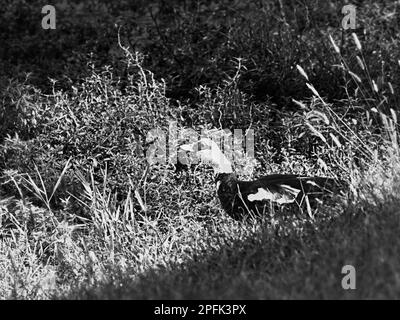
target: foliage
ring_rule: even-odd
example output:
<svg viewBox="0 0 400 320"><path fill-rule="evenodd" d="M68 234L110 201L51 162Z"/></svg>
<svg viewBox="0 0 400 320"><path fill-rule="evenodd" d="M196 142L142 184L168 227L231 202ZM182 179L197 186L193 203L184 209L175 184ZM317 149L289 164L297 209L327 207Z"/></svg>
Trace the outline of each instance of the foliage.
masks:
<svg viewBox="0 0 400 320"><path fill-rule="evenodd" d="M399 298L398 273L399 180L398 109L399 69L397 3L392 1L357 1L358 29L353 33L339 29L341 4L315 0L298 2L282 1L117 1L55 1L57 12L57 29L48 32L40 29L40 1L6 1L0 10L1 46L0 53L0 297L17 299L68 298ZM176 122L181 139L185 129L202 130L223 129L255 130L255 160L239 155L234 164L240 176L248 178L269 173L292 173L329 176L348 181L351 188L346 197L335 198L333 203L324 203L311 219L308 215L293 216L275 212L259 220L245 223L232 220L223 213L216 198L212 174L207 168L166 162L147 164L149 151L163 136L148 134L154 129L167 134L171 124ZM358 290L349 293L341 289L341 266L352 263L356 268Z"/></svg>

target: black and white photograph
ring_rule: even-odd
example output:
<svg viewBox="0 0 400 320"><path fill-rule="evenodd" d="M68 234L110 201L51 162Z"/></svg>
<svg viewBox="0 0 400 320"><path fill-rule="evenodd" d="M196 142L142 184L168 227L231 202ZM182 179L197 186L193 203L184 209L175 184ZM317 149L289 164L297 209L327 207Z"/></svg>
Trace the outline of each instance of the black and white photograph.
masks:
<svg viewBox="0 0 400 320"><path fill-rule="evenodd" d="M123 300L148 302L145 319L166 319L219 317L234 319L249 317L256 312L251 303L277 300L400 300L400 89L400 0L334 0L119 0L0 0L0 300Z"/></svg>

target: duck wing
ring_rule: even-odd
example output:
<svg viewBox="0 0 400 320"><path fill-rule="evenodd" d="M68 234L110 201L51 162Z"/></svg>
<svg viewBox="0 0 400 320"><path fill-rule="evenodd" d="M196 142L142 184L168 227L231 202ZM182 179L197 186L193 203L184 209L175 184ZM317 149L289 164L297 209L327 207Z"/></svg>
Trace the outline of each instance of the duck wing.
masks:
<svg viewBox="0 0 400 320"><path fill-rule="evenodd" d="M324 195L337 193L342 187L343 183L332 178L299 176L295 175L289 175L275 174L273 175L265 176L253 181L239 181L238 186L239 192L245 201L254 202L258 202L271 201L279 204L292 203L296 201L300 201L306 196L314 198Z"/></svg>

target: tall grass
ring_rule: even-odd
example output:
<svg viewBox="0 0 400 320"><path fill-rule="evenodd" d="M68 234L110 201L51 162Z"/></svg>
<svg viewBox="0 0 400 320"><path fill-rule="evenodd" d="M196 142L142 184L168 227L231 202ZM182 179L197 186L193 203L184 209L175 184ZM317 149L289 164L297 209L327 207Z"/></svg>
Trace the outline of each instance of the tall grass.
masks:
<svg viewBox="0 0 400 320"><path fill-rule="evenodd" d="M1 82L2 114L8 107L13 120L1 129L0 167L2 171L0 194L0 297L16 299L87 298L344 298L399 298L400 262L398 258L399 201L400 173L396 83L371 62L370 41L363 42L356 34L343 34L341 40L332 33L317 41L305 24L319 21L318 12L311 11L308 23L286 9L290 4L258 10L255 2L249 1L231 11L224 3L218 9L233 15L238 22L223 29L214 21L225 21L219 14L205 21L209 7L181 7L182 18L168 28L167 14L153 15L156 28L142 27L162 40L138 45L148 56L128 46L129 38L124 32L116 36L113 57L119 61L111 66L98 66L96 59L89 61L79 81L72 77L61 84L54 80L46 92L39 90L30 78ZM153 142L146 134L153 128L167 133L170 121L176 121L181 129L209 130L214 129L255 129L255 159L239 158L235 165L238 174L246 178L271 173L293 173L334 177L349 182L348 194L323 205L311 220L307 214L293 215L281 212L248 222L233 221L223 212L217 199L212 175L208 168L167 163L147 163L146 153ZM343 291L341 267L352 264L357 270L357 291ZM280 99L269 99L262 88L276 82L283 88L294 87ZM266 9L277 10L283 24L269 25L272 20L264 19L260 27L254 22L268 14ZM206 29L205 38L189 41L186 35ZM318 50L330 46L326 62ZM219 47L211 60L210 40ZM204 66L193 64L197 53ZM295 32L288 32L291 18ZM301 59L295 54L302 46Z"/></svg>

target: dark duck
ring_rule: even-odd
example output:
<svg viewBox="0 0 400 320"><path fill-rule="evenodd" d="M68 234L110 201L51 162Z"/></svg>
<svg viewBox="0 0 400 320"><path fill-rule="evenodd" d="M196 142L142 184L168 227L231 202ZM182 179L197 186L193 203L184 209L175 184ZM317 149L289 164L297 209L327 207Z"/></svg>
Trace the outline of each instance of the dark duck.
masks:
<svg viewBox="0 0 400 320"><path fill-rule="evenodd" d="M272 210L276 207L285 206L294 211L299 212L306 212L312 218L314 208L326 198L338 193L345 188L345 184L332 178L322 177L313 177L288 174L275 174L264 176L252 181L240 181L234 172L231 163L214 141L208 138L203 138L194 143L182 145L181 149L187 151L192 152L199 158L201 162L211 165L214 169L215 179L217 186L217 193L222 206L226 213L233 218L237 220L241 220L247 217L264 215Z"/></svg>

